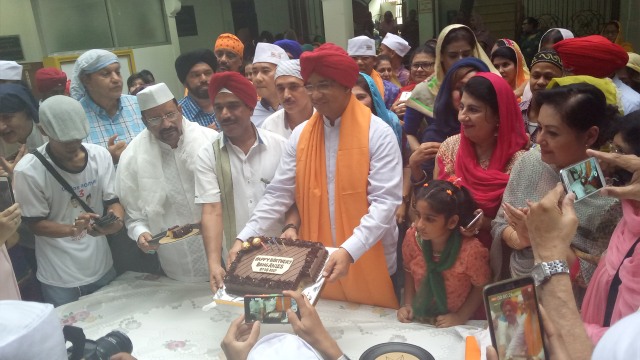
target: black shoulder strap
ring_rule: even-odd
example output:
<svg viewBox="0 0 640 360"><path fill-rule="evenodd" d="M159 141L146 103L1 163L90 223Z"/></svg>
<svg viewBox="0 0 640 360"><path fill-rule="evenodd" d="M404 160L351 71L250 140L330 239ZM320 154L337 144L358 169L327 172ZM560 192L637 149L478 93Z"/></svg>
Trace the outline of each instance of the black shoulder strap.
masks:
<svg viewBox="0 0 640 360"><path fill-rule="evenodd" d="M77 200L85 211L91 213L95 213L76 193L73 189L64 178L60 175L46 158L37 150L34 150L30 153L37 157L45 167L64 188L68 192L69 192L74 199Z"/></svg>
<svg viewBox="0 0 640 360"><path fill-rule="evenodd" d="M621 267L626 259L632 256L634 252L636 247L640 241L639 237L631 247L621 262L617 270L610 286L608 294L603 325L605 327L609 327L610 325L612 315L614 306L617 298L619 287L623 281L620 279L619 272Z"/></svg>

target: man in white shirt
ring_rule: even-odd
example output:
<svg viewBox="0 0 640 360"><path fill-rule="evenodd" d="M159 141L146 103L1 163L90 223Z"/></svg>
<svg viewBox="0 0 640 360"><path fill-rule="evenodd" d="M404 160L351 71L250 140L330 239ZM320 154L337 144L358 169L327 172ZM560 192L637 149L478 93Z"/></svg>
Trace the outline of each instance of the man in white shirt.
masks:
<svg viewBox="0 0 640 360"><path fill-rule="evenodd" d="M398 308L390 276L396 272L397 227L394 218L395 211L402 199L402 171L401 156L394 133L388 125L374 115L352 95L351 90L358 76L358 66L343 49L333 44L324 44L313 52L306 52L301 57L301 72L316 111L310 120L297 127L290 137L277 173L246 226L238 235L231 253L233 257L247 239L262 233L295 202L301 216L300 238L313 241L322 241L326 246L339 247L330 257L322 273L329 281L321 295L325 298L346 300L359 303Z"/></svg>
<svg viewBox="0 0 640 360"><path fill-rule="evenodd" d="M202 233L208 260L212 292L216 292L222 285L225 272L222 262L235 239L238 230L244 227L255 207L262 197L278 166L286 140L278 135L255 127L251 121L251 115L257 101L257 95L252 83L237 72L222 72L214 75L210 81L209 95L214 105L214 111L224 134L200 150L196 162L195 179L195 202L202 205ZM276 236L281 234L285 210L268 226L263 229L261 235Z"/></svg>
<svg viewBox="0 0 640 360"><path fill-rule="evenodd" d="M252 80L260 99L256 105L252 115L251 120L256 127L260 127L266 118L282 107L275 87L274 77L277 67L281 61L289 59L285 51L280 47L276 45L268 43L258 43L256 47L254 60L252 66L253 75Z"/></svg>
<svg viewBox="0 0 640 360"><path fill-rule="evenodd" d="M304 82L300 73L300 65L299 60L285 60L280 63L277 68L275 74L275 84L280 103L284 107L268 117L263 123L261 128L278 134L286 138L289 138L294 128L303 122L309 119L313 113L313 106L309 95L304 87Z"/></svg>
<svg viewBox="0 0 640 360"><path fill-rule="evenodd" d="M82 142L89 132L89 125L83 108L79 102L69 97L58 95L45 100L40 107L39 125L50 141L36 150L44 157L40 160L33 154L27 154L14 169L15 199L21 204L23 218L36 237L36 254L38 266L37 277L42 284L42 292L46 301L58 306L77 300L81 296L91 293L110 282L116 275L106 235L115 233L121 229L124 212L114 191L115 172L110 153L103 147ZM102 216L104 207L116 217L112 223L103 227L95 226L95 221ZM44 163L49 163L71 187L76 196L71 195L46 167Z"/></svg>
<svg viewBox="0 0 640 360"><path fill-rule="evenodd" d="M179 281L192 282L203 282L208 280L208 269L201 235L195 236L159 247L158 243L148 244L153 235L176 225L182 226L199 222L201 208L193 202L195 191L195 181L194 174L197 155L201 148L210 144L219 135L216 131L191 122L182 115L181 108L171 92L163 82L145 88L136 95L141 109L143 122L147 128L133 139L121 157L116 176L116 191L126 212L125 220L130 238L136 240L139 248L146 252L157 250L161 266L167 276Z"/></svg>

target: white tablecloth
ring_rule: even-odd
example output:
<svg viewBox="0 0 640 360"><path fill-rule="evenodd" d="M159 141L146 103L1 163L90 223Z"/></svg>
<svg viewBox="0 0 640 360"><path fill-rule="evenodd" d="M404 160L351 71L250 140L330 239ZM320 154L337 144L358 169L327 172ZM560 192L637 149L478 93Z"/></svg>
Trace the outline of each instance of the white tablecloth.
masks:
<svg viewBox="0 0 640 360"><path fill-rule="evenodd" d="M127 334L133 342L133 355L141 360L148 359L226 359L219 345L226 332L231 321L243 313L243 307L222 304L206 312L201 308L212 301L209 283L192 284L179 282L163 277L130 272L124 274L100 291L57 309L64 324L82 327L88 339L97 339L112 330L119 330ZM459 331L474 331L487 322L473 321L463 327L441 329L421 324L404 324L397 321L395 310L320 299L316 307L325 326L344 352L352 359L357 359L365 350L374 345L391 341L413 343L426 349L437 359L464 359L464 339ZM260 336L276 332L292 332L290 325L268 325L262 324Z"/></svg>

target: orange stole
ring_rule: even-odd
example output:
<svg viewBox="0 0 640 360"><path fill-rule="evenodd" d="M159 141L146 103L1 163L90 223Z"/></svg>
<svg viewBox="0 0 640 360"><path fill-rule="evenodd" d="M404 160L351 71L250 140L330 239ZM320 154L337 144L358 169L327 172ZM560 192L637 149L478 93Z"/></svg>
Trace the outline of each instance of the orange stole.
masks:
<svg viewBox="0 0 640 360"><path fill-rule="evenodd" d="M301 217L300 238L320 241L326 246L341 246L352 234L354 229L360 224L360 220L368 211L367 191L369 168L369 131L372 112L351 94L351 99L342 117L336 163L335 186L335 213L336 243L332 244L327 181L323 116L316 111L302 132L299 139L296 158L296 201ZM379 241L360 258L350 266L347 276L333 283L327 283L321 294L322 298L398 309L398 304L387 269L382 243Z"/></svg>
<svg viewBox="0 0 640 360"><path fill-rule="evenodd" d="M384 100L384 87L383 80L380 75L376 70L372 70L372 72L370 76L373 80L376 86L380 93L383 100Z"/></svg>

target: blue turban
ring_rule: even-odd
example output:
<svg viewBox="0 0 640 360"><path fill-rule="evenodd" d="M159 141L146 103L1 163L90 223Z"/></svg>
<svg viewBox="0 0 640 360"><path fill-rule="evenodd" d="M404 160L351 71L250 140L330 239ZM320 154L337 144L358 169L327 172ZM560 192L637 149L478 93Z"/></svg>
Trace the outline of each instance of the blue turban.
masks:
<svg viewBox="0 0 640 360"><path fill-rule="evenodd" d="M276 45L280 47L287 52L293 56L293 59L299 59L303 51L302 47L297 41L284 39L285 40L279 40L273 43Z"/></svg>

